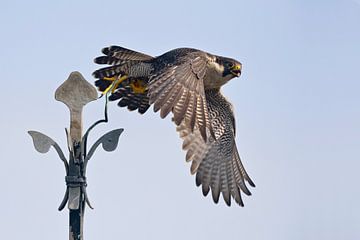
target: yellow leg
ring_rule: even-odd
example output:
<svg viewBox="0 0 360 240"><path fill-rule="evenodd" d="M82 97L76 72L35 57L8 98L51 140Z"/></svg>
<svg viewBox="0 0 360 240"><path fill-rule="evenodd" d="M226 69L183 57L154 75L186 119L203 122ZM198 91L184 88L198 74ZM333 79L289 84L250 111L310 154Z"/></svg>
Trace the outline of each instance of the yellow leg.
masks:
<svg viewBox="0 0 360 240"><path fill-rule="evenodd" d="M125 80L127 79L127 75L123 75L125 76L118 77L115 81L115 77L109 78L103 78L104 80L113 81L112 84L107 87L102 93L102 95L105 95L110 91L112 94L118 86Z"/></svg>
<svg viewBox="0 0 360 240"><path fill-rule="evenodd" d="M110 81L115 81L117 77L113 76L115 77L104 77L101 79L105 80Z"/></svg>
<svg viewBox="0 0 360 240"><path fill-rule="evenodd" d="M113 86L111 90L112 94L122 82L128 78L128 77L129 76L125 75L119 78L112 84Z"/></svg>

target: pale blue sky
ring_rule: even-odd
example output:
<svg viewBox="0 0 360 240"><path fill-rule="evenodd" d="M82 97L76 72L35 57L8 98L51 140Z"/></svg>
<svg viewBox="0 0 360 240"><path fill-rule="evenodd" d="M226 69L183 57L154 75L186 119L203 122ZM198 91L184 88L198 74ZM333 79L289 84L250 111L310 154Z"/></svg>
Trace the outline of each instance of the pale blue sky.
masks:
<svg viewBox="0 0 360 240"><path fill-rule="evenodd" d="M151 111L142 116L119 108L114 104L109 105L110 123L98 127L91 136L90 143L110 129L125 127L117 151L105 154L100 148L88 165L88 193L95 210L86 209L85 230L86 239L250 239L258 240L301 239L360 239L360 175L360 95L360 4L360 0L274 1L131 1L2 1L0 12L1 47L0 66L2 91L1 100L2 117L0 126L1 134L2 170L0 175L1 199L0 229L3 239L67 239L68 211L56 211L65 191L63 166L54 151L44 155L35 152L26 130L39 130L52 137L66 150L64 128L68 126L68 111L64 105L54 100L54 91L68 76L71 71L79 71L92 83L91 73L98 67L92 62L102 47L115 44L157 55L174 48L187 46L238 59L243 63L243 75L227 84L223 91L233 103L236 113L238 147L245 166L257 186L250 197L244 197L245 208L233 205L230 209L222 202L216 206L210 197L204 198L190 173L180 141L169 118L163 120ZM103 105L102 100L87 105L84 114L85 126L102 117Z"/></svg>

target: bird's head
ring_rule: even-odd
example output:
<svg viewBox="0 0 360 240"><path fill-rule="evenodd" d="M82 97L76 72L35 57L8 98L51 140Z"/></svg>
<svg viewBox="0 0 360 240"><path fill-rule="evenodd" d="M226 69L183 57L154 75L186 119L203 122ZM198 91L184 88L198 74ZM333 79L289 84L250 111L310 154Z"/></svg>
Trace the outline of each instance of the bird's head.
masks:
<svg viewBox="0 0 360 240"><path fill-rule="evenodd" d="M210 61L209 68L206 74L206 78L204 82L205 88L209 89L214 88L218 88L225 84L232 79L241 75L242 68L242 64L238 61L234 59L220 56L214 56L212 61Z"/></svg>
<svg viewBox="0 0 360 240"><path fill-rule="evenodd" d="M241 63L234 59L228 58L222 58L222 64L224 67L223 75L224 77L229 75L233 77L238 77L241 75L242 65Z"/></svg>

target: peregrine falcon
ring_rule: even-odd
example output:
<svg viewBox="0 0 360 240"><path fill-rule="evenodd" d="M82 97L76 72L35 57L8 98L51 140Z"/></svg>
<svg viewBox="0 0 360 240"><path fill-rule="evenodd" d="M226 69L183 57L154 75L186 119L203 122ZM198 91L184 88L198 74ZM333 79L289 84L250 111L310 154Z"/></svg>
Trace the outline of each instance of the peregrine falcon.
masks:
<svg viewBox="0 0 360 240"><path fill-rule="evenodd" d="M235 124L234 115L231 103L227 101L220 91L220 87L235 77L240 77L242 66L240 62L230 58L214 55L200 50L189 48L180 48L172 50L156 57L151 56L119 46L110 46L101 50L104 55L95 58L95 63L110 65L95 71L93 75L96 79L95 84L100 92L106 93L110 91L109 101L118 100L119 107L126 107L131 111L136 110L143 115L153 103L155 112L160 111L160 117L165 118L171 111L179 134L183 141L183 149L187 151L186 156L186 161L191 161L191 173L196 175L196 186L202 185L202 190L204 197L211 191L214 202L218 203L221 192L226 205L231 206L231 196L240 206L244 206L241 196L241 191L247 195L252 195L244 182L247 181L251 187L256 187L241 162L235 142Z"/></svg>

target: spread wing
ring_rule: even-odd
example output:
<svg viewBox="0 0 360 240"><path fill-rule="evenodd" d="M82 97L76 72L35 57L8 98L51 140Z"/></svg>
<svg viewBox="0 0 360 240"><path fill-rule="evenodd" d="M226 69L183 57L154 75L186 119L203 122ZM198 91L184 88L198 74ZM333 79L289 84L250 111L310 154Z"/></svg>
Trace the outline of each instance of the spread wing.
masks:
<svg viewBox="0 0 360 240"><path fill-rule="evenodd" d="M154 103L154 110L155 112L160 110L160 117L165 118L171 110L174 115L174 122L178 125L184 121L187 126L192 130L196 126L199 130L204 140L206 140L206 128L209 124L203 80L207 69L207 58L202 52L195 52L186 55L175 62L175 63L165 67L161 72L155 75L150 79L150 83L148 88L149 94L150 104Z"/></svg>
<svg viewBox="0 0 360 240"><path fill-rule="evenodd" d="M196 175L196 186L202 185L202 191L205 197L211 189L214 202L217 203L221 192L226 205L231 206L231 195L239 205L243 207L243 203L240 192L241 191L247 195L252 195L244 182L247 181L251 186L256 187L246 172L241 162L235 141L235 131L234 116L230 104L221 94L218 90L206 90L206 96L210 120L215 136L210 135L205 143L197 126L192 132L186 124L181 124L176 128L183 140L183 149L187 150L186 157L186 161L191 161L191 173Z"/></svg>

